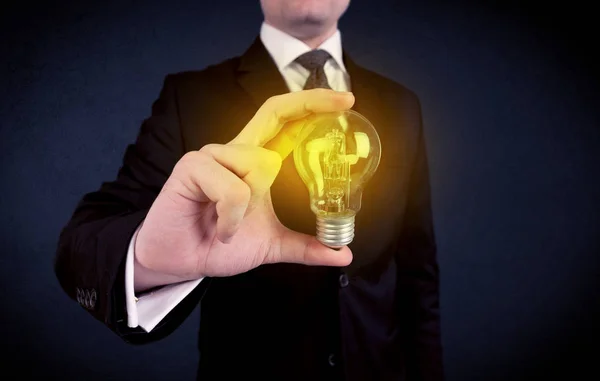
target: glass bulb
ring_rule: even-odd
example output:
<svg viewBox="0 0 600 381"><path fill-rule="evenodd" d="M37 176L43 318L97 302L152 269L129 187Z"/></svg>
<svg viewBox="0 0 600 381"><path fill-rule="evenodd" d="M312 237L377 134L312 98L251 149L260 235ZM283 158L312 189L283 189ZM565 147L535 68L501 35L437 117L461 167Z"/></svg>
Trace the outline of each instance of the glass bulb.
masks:
<svg viewBox="0 0 600 381"><path fill-rule="evenodd" d="M339 248L352 242L354 235L355 217L361 208L362 193L366 184L371 178L379 165L381 154L381 146L379 136L373 125L364 116L354 111L350 110L342 112L317 114L308 117L298 136L298 143L294 150L294 160L297 171L308 189L310 200L310 207L317 219L317 240L332 248Z"/></svg>

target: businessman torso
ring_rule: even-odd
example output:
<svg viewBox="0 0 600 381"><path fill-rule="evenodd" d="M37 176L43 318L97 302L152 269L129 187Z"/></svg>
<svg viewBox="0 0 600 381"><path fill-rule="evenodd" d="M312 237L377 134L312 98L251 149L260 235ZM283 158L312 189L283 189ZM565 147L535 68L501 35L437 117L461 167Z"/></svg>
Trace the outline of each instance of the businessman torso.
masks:
<svg viewBox="0 0 600 381"><path fill-rule="evenodd" d="M364 192L363 206L356 219L356 236L350 247L355 255L352 265L343 269L286 264L265 265L239 276L213 279L201 302L201 326L199 336L200 359L199 378L204 380L256 375L263 379L308 380L345 378L351 380L403 379L407 358L405 350L414 351L414 300L403 300L402 278L403 254L399 251L400 233L403 227L411 177L420 144L421 125L419 104L415 96L404 88L356 65L345 57L356 102L354 109L367 117L377 129L381 139L383 152L380 167ZM244 55L199 72L180 74L173 80L184 151L195 150L209 143L226 143L235 137L268 97L289 91L261 42L257 40ZM281 222L289 228L309 234L315 234L315 217L310 210L308 192L294 169L293 158L289 156L271 190L274 209Z"/></svg>
<svg viewBox="0 0 600 381"><path fill-rule="evenodd" d="M261 105L271 96L288 92L285 81L258 38L244 55L200 71L167 75L160 97L153 105L152 116L144 121L135 143L128 146L117 178L83 197L59 239L55 270L65 292L127 342L141 344L160 339L175 330L200 301L201 317L199 337L200 361L198 376L203 380L258 378L264 380L442 380L438 293L439 280L431 216L428 174L419 102L416 96L404 87L356 65L345 55L344 60L356 100L354 108L372 122L380 135L382 150L380 166L363 193L361 210L356 217L355 237L350 246L354 255L353 264L343 269L285 264L264 265L252 271L233 277L205 279L150 332L129 327L124 299L125 260L132 234L145 217L176 163L185 153L211 143L227 143L239 133ZM289 228L315 235L315 217L310 210L307 190L297 175L290 155L284 162L271 191L274 209L281 222ZM82 300L82 292L91 297Z"/></svg>

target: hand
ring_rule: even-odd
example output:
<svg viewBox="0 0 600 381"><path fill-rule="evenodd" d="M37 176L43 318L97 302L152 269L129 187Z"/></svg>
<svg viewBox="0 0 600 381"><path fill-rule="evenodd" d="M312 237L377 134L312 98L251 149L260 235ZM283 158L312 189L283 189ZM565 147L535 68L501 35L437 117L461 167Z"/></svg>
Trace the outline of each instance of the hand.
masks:
<svg viewBox="0 0 600 381"><path fill-rule="evenodd" d="M209 276L218 277L239 274L268 263L286 262L310 265L345 266L351 262L352 254L348 246L336 251L321 244L315 237L293 231L282 225L274 212L270 195L270 188L278 173L283 159L292 151L303 118L313 113L348 110L355 101L352 94L323 89L313 89L276 96L266 101L236 138L226 145L210 144L197 151L188 152L179 160L148 213L135 242L135 274L137 290L163 284Z"/></svg>

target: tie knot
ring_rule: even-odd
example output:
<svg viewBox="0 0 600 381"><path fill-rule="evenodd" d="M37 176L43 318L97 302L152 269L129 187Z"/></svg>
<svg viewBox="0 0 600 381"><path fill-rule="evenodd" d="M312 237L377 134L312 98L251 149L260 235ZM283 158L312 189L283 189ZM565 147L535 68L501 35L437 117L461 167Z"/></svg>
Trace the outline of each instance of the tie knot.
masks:
<svg viewBox="0 0 600 381"><path fill-rule="evenodd" d="M329 53L324 50L319 49L317 50L313 50L303 54L298 57L294 60L301 65L306 69L310 71L323 67L326 61L331 57Z"/></svg>

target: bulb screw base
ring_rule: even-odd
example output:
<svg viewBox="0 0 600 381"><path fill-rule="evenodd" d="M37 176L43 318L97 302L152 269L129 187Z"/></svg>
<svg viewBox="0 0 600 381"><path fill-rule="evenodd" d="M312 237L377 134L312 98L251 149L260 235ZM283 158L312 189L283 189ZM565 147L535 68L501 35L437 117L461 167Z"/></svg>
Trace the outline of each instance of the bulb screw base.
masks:
<svg viewBox="0 0 600 381"><path fill-rule="evenodd" d="M355 215L342 217L321 216L317 216L317 239L325 245L331 248L338 249L352 242L354 237L355 219Z"/></svg>

